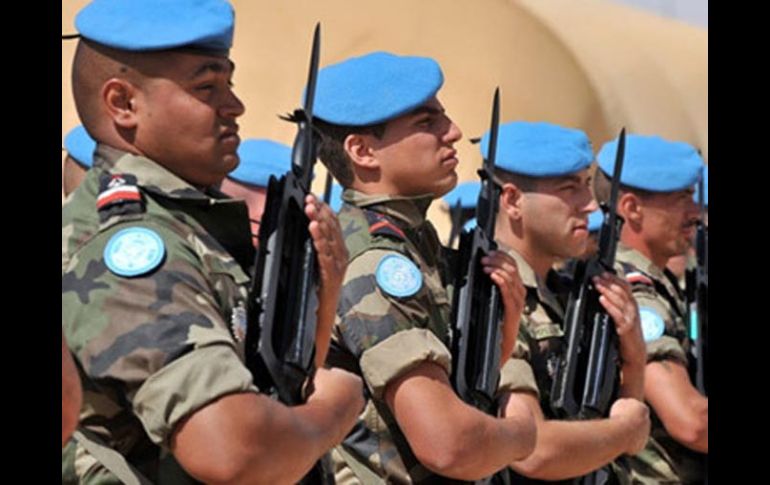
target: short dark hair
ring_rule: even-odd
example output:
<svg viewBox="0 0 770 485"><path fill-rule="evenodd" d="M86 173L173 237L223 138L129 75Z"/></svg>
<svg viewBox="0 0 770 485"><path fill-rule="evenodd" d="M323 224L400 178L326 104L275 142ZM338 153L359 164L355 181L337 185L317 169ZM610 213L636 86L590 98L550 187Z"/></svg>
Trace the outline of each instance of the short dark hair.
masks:
<svg viewBox="0 0 770 485"><path fill-rule="evenodd" d="M610 198L611 186L611 177L604 173L604 171L597 169L595 172L593 179L593 189L596 200L600 203L608 203ZM630 187L621 183L619 188L620 194L627 192L633 193L640 197L646 197L652 195L653 193L646 190Z"/></svg>
<svg viewBox="0 0 770 485"><path fill-rule="evenodd" d="M383 122L375 125L360 126L338 125L326 122L317 118L312 121L320 137L318 156L337 181L346 189L353 183L352 161L345 151L344 146L344 141L350 134L371 134L380 140L384 134L387 122Z"/></svg>
<svg viewBox="0 0 770 485"><path fill-rule="evenodd" d="M520 190L525 192L537 190L537 178L525 175L515 173L499 168L495 168L495 176L503 183L510 183L515 185Z"/></svg>

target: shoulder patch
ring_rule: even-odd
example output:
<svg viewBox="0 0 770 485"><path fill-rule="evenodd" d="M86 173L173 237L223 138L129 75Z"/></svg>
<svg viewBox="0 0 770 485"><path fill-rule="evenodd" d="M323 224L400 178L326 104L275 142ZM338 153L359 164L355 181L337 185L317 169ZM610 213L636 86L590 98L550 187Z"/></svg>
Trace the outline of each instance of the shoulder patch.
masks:
<svg viewBox="0 0 770 485"><path fill-rule="evenodd" d="M376 281L379 287L386 293L395 297L409 297L417 293L422 286L422 274L414 262L404 256L397 254L388 254L381 259L378 264L375 273Z"/></svg>
<svg viewBox="0 0 770 485"><path fill-rule="evenodd" d="M380 213L373 211L364 209L364 213L369 226L369 233L372 235L383 235L397 238L402 240L406 239L404 232L393 222L386 216Z"/></svg>
<svg viewBox="0 0 770 485"><path fill-rule="evenodd" d="M99 213L101 222L103 222L111 216L125 214L140 213L144 211L142 196L140 191L136 183L136 179L133 175L125 174L113 174L105 173L100 176L100 191L96 201L96 206Z"/></svg>
<svg viewBox="0 0 770 485"><path fill-rule="evenodd" d="M644 340L646 343L654 341L660 338L664 334L665 326L664 320L656 310L650 307L641 306L639 310Z"/></svg>
<svg viewBox="0 0 770 485"><path fill-rule="evenodd" d="M631 284L643 284L649 286L654 286L654 283L652 279L640 272L634 271L635 272L630 272L625 275L626 280Z"/></svg>
<svg viewBox="0 0 770 485"><path fill-rule="evenodd" d="M103 254L106 265L110 271L119 276L128 277L138 276L149 272L157 268L165 258L165 246L161 237L153 230L143 227L131 227L120 230L111 237L106 246Z"/></svg>

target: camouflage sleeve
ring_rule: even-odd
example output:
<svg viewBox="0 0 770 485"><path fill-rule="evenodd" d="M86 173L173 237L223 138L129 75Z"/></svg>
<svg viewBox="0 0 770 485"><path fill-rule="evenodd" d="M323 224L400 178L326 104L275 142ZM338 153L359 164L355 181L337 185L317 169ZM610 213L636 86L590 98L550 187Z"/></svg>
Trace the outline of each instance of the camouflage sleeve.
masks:
<svg viewBox="0 0 770 485"><path fill-rule="evenodd" d="M190 352L175 360L150 376L141 386L133 399L134 411L142 422L149 436L156 444L168 447L175 428L182 418L204 406L216 398L227 394L241 392L259 392L252 382L251 375L231 349L223 345L210 345Z"/></svg>
<svg viewBox="0 0 770 485"><path fill-rule="evenodd" d="M511 357L504 365L500 372L500 382L498 388L498 395L508 392L527 392L531 393L539 398L539 393L533 370L528 361L522 358Z"/></svg>
<svg viewBox="0 0 770 485"><path fill-rule="evenodd" d="M87 376L95 382L115 389L128 400L154 441L163 443L176 422L188 412L198 408L226 393L255 390L248 372L238 358L233 340L222 316L223 312L211 286L202 273L200 256L186 241L169 229L144 221L140 223L160 235L167 255L157 268L147 274L134 277L120 277L107 268L103 255L106 244L123 224L97 235L75 254L62 277L62 317L65 334L71 348L77 355Z"/></svg>
<svg viewBox="0 0 770 485"><path fill-rule="evenodd" d="M381 398L388 383L423 362L433 362L441 366L449 375L451 368L451 354L443 342L429 329L431 309L427 307L429 299L429 290L424 283L415 295L404 298L392 297L383 291L376 282L375 267L384 256L401 253L376 249L364 252L349 264L338 308L339 321L335 330L338 339L359 361L362 375L374 397Z"/></svg>
<svg viewBox="0 0 770 485"><path fill-rule="evenodd" d="M687 366L687 360L686 353L680 342L674 336L674 321L667 307L660 301L656 295L646 291L633 291L639 307L643 333L647 350L647 362L666 360L673 360Z"/></svg>

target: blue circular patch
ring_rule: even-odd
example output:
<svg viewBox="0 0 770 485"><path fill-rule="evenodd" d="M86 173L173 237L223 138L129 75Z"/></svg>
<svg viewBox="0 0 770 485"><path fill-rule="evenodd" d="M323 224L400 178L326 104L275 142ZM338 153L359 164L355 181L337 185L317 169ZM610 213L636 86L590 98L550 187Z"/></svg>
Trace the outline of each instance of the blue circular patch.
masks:
<svg viewBox="0 0 770 485"><path fill-rule="evenodd" d="M417 293L422 285L422 275L415 263L401 255L391 254L382 258L378 264L375 274L377 283L384 292L395 297L408 297Z"/></svg>
<svg viewBox="0 0 770 485"><path fill-rule="evenodd" d="M119 276L130 277L144 274L158 267L165 255L165 247L162 239L155 231L141 227L132 227L121 230L112 236L105 247L104 254L105 263L111 272Z"/></svg>
<svg viewBox="0 0 770 485"><path fill-rule="evenodd" d="M646 342L651 342L658 339L664 334L665 326L664 320L657 311L649 307L640 307L640 317L644 340Z"/></svg>

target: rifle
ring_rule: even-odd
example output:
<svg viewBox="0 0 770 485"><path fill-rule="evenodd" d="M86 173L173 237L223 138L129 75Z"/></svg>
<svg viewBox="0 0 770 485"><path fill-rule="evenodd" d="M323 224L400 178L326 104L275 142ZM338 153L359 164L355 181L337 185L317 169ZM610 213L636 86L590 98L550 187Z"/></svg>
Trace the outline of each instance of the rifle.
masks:
<svg viewBox="0 0 770 485"><path fill-rule="evenodd" d="M556 416L585 419L607 416L611 401L617 396L619 384L618 365L618 337L612 320L599 302L599 293L593 284L592 278L606 271L613 272L617 241L623 222L616 209L625 148L625 127L620 134L613 172L610 201L601 205L605 217L600 232L598 253L586 261L577 261L575 279L580 284L574 285L570 293L565 318L566 352L558 361L551 394L551 406Z"/></svg>
<svg viewBox="0 0 770 485"><path fill-rule="evenodd" d="M462 216L463 210L461 206L461 201L459 198L454 205L449 208L451 224L450 233L448 242L447 247L451 248L453 245L455 240L460 234L462 230Z"/></svg>
<svg viewBox="0 0 770 485"><path fill-rule="evenodd" d="M268 184L266 203L259 233L259 242L247 311L246 364L260 390L277 396L280 401L290 406L306 402L306 385L315 373L315 349L318 272L315 250L308 230L309 220L304 212L305 198L310 191L317 144L313 130L313 106L320 54L320 22L315 28L304 106L285 119L297 122L298 131L293 144L291 171L277 179L271 175ZM325 483L326 475L320 460L301 483Z"/></svg>
<svg viewBox="0 0 770 485"><path fill-rule="evenodd" d="M500 188L494 181L494 167L496 155L499 120L499 87L494 96L488 154L478 172L481 179L481 189L477 204L477 225L472 231L463 231L460 237L459 259L454 300L452 308L452 373L454 389L464 401L489 414L496 414L495 395L499 379L500 347L502 336L499 323L502 316L499 289L483 271L481 259L497 248L494 238L495 223L499 202Z"/></svg>
<svg viewBox="0 0 770 485"><path fill-rule="evenodd" d="M704 182L702 178L699 182L699 190L698 201L701 217L697 224L695 243L696 259L696 269L688 269L686 273L686 294L688 305L688 312L690 327L690 337L693 342L694 365L690 365L690 373L697 388L703 395L708 396L706 376L708 357L708 232L705 224Z"/></svg>
<svg viewBox="0 0 770 485"><path fill-rule="evenodd" d="M452 378L454 388L463 401L491 415L497 415L495 396L499 381L502 332L500 326L502 311L499 289L483 270L481 259L497 248L494 236L501 188L495 180L494 174L499 126L499 86L494 94L488 151L482 167L477 172L481 180L481 187L476 206L477 225L471 230L461 232L457 261L454 299L452 309ZM482 484L510 484L510 476L506 468L492 476L475 482ZM459 200L455 207L461 212Z"/></svg>

